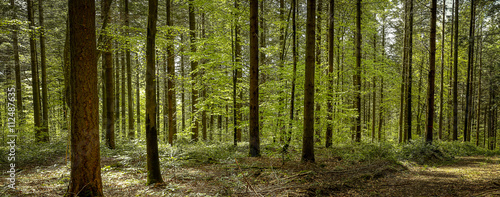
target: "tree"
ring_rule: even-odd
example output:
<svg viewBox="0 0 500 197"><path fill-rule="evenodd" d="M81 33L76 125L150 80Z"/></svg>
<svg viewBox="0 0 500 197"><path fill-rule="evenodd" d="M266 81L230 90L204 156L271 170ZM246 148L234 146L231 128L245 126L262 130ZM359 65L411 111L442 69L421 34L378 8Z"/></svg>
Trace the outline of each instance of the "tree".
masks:
<svg viewBox="0 0 500 197"><path fill-rule="evenodd" d="M41 70L42 74L41 78L42 82L41 81L42 91L42 126L41 131L42 135L39 137L41 137L41 141L46 142L50 141L49 140L48 121L48 115L47 82L47 76L46 72L47 68L46 63L46 50L45 37L43 7L43 0L39 0L39 15L40 37L40 44L41 66Z"/></svg>
<svg viewBox="0 0 500 197"><path fill-rule="evenodd" d="M156 76L155 73L156 69L155 62L155 46L156 28L157 16L158 0L149 0L149 7L148 18L146 48L146 117L145 115L146 126L147 159L147 168L148 172L147 181L147 186L156 183L162 183L163 181L161 174L158 152L156 113L156 99L155 94L156 90L155 81Z"/></svg>
<svg viewBox="0 0 500 197"><path fill-rule="evenodd" d="M303 137L302 160L304 162L315 162L314 151L314 94L315 86L314 82L315 68L314 54L315 46L315 32L314 30L315 26L315 22L316 12L315 14L316 0L307 0L307 12L306 35L306 57L305 61L306 63L305 67L304 98L304 124Z"/></svg>
<svg viewBox="0 0 500 197"><path fill-rule="evenodd" d="M70 0L68 3L69 13L71 64L71 122L71 176L69 188L65 196L103 196L102 187L100 161L99 130L99 105L97 87L96 41L95 20L95 1L91 0Z"/></svg>
<svg viewBox="0 0 500 197"><path fill-rule="evenodd" d="M427 143L432 143L433 139L434 112L434 105L435 71L435 64L436 42L436 22L437 0L431 0L431 11L430 34L430 38L429 69L428 79L427 102L427 110L426 131L426 135L425 139Z"/></svg>
<svg viewBox="0 0 500 197"><path fill-rule="evenodd" d="M407 104L406 108L407 112L406 118L407 118L406 124L406 128L407 138L405 141L408 141L412 139L412 85L412 74L413 76L412 70L413 48L413 0L410 0L409 7L409 22L408 29L409 27L408 36L408 52L407 59L408 57L407 70L408 68L407 77L407 83L406 94Z"/></svg>
<svg viewBox="0 0 500 197"><path fill-rule="evenodd" d="M361 0L356 0L356 31L355 35L356 45L356 50L355 54L356 58L356 62L355 73L353 77L354 86L355 90L354 94L354 103L356 111L356 115L354 124L355 128L355 141L360 143L361 139L361 86L361 48L361 39L362 41L361 32Z"/></svg>
<svg viewBox="0 0 500 197"><path fill-rule="evenodd" d="M105 42L103 51L104 49L103 67L105 75L104 79L105 93L104 97L105 101L104 110L106 119L102 121L105 122L105 143L108 148L113 149L115 148L115 127L114 129L115 123L114 110L115 106L114 89L114 79L113 60L111 48L112 48L112 36L105 36L104 38ZM102 1L102 9L107 10L107 6L111 6L111 1ZM109 21L110 15L107 16L101 16L104 17L108 17Z"/></svg>
<svg viewBox="0 0 500 197"><path fill-rule="evenodd" d="M14 57L15 71L15 76L16 98L16 105L18 113L17 121L18 120L22 120L23 118L23 105L21 79L20 63L19 56L18 30L19 28L15 25L12 36ZM11 13L13 14L12 18L16 20L16 8L14 0L10 0L10 3L12 7L13 12Z"/></svg>
<svg viewBox="0 0 500 197"><path fill-rule="evenodd" d="M191 129L192 133L192 140L197 142L198 138L198 129L197 108L196 104L197 104L198 91L196 87L195 87L197 76L197 71L196 71L198 63L195 59L191 59L191 70L192 90L191 96L192 100L191 105L192 124L194 124ZM194 53L196 52L196 22L195 20L193 0L189 0L189 24L190 40L191 52Z"/></svg>
<svg viewBox="0 0 500 197"><path fill-rule="evenodd" d="M250 153L249 153L251 157L260 157L260 149L259 126L259 94L258 83L259 79L258 77L259 73L258 50L258 0L250 0L250 18L249 16L250 24L250 84L250 88L249 92L250 102L249 132L250 136Z"/></svg>
<svg viewBox="0 0 500 197"><path fill-rule="evenodd" d="M334 48L334 8L335 2L334 0L330 0L329 17L328 43L329 45L328 55L329 61L328 60L329 65L328 70L328 105L327 103L328 115L326 135L326 141L325 143L327 148L331 146L332 144L331 140L332 142L333 118L333 82L333 74L334 56L333 52Z"/></svg>
<svg viewBox="0 0 500 197"><path fill-rule="evenodd" d="M442 24L441 53L441 76L440 85L441 89L440 94L440 100L439 125L439 129L438 136L440 140L442 140L443 122L443 104L444 84L444 58L445 54L444 50L445 44L445 25L446 5L446 1L443 1L442 20Z"/></svg>
<svg viewBox="0 0 500 197"><path fill-rule="evenodd" d="M40 114L40 102L39 83L37 57L36 43L35 36L35 31L33 4L33 0L27 0L28 2L27 8L29 25L30 33L30 43L31 71L32 77L33 101L34 116L35 138L37 142L43 141L43 134L41 129Z"/></svg>
<svg viewBox="0 0 500 197"><path fill-rule="evenodd" d="M233 106L234 128L234 134L233 145L237 146L237 142L241 141L241 128L240 124L242 115L240 111L241 105L237 100L238 78L242 78L242 72L240 68L241 56L241 47L239 35L240 30L239 25L238 16L236 15L234 34L234 65L235 67L233 73ZM237 11L239 7L239 0L235 0L234 6Z"/></svg>
<svg viewBox="0 0 500 197"><path fill-rule="evenodd" d="M473 79L473 66L474 56L473 58L474 52L474 43L475 21L475 5L474 0L471 0L471 6L469 36L468 58L467 71L466 97L465 117L464 126L464 141L469 142L471 137L471 130L469 126L471 122L472 118L470 117L472 112L471 108L472 96L472 87L471 87Z"/></svg>
<svg viewBox="0 0 500 197"><path fill-rule="evenodd" d="M129 139L133 139L135 137L134 122L133 103L133 99L132 94L133 92L132 87L132 83L131 62L130 45L127 40L126 47L126 52L125 50L126 56L127 77L128 101L128 137ZM129 29L128 31L130 17L129 16L129 6L128 0L124 0L124 6L125 12L124 11L125 24L126 28L127 26L126 32L126 36L129 36Z"/></svg>
<svg viewBox="0 0 500 197"><path fill-rule="evenodd" d="M170 39L172 43L168 45L167 50L167 66L168 78L167 76L168 82L167 88L168 94L168 119L169 143L173 145L173 139L176 132L176 116L175 109L176 111L175 103L176 105L175 88L175 76L174 47L173 43L174 39L173 35L169 35L169 39ZM167 0L167 26L173 26L171 19L171 1ZM173 32L169 32L170 34Z"/></svg>
<svg viewBox="0 0 500 197"><path fill-rule="evenodd" d="M454 47L454 54L453 81L453 127L452 131L453 135L452 138L454 141L458 140L458 41L459 43L458 38L459 37L458 32L459 26L458 28L459 16L459 0L455 0L454 7L455 8L454 15Z"/></svg>

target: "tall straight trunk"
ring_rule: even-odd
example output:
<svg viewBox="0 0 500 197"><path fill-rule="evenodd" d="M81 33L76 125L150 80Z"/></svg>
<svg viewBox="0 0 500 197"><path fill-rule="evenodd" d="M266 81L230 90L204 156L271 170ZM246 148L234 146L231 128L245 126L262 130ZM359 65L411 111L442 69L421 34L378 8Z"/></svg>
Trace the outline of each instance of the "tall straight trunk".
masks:
<svg viewBox="0 0 500 197"><path fill-rule="evenodd" d="M379 114L378 134L378 141L380 142L382 138L382 133L383 115L384 107L383 109L384 89L384 79L385 78L381 77L380 88L380 95ZM382 64L384 68L385 66L385 18L383 19L382 32Z"/></svg>
<svg viewBox="0 0 500 197"><path fill-rule="evenodd" d="M422 59L420 63L419 70L419 75L418 88L417 107L417 127L416 131L418 136L421 136L421 124L422 116L421 97L422 88L423 72L423 68L424 60Z"/></svg>
<svg viewBox="0 0 500 197"><path fill-rule="evenodd" d="M32 78L33 100L34 112L33 117L34 115L35 138L37 142L43 141L44 135L41 130L40 113L40 100L38 70L37 59L37 55L35 35L34 28L35 24L34 23L33 4L33 0L28 0L28 17L30 32L30 42L31 70Z"/></svg>
<svg viewBox="0 0 500 197"><path fill-rule="evenodd" d="M21 75L20 66L19 53L18 32L18 26L14 26L13 32L12 35L14 57L15 71L15 81L16 93L16 97L17 119L20 124L23 118L23 101L22 96ZM14 20L17 18L16 13L16 7L14 1L15 0L10 0L10 3L12 7L12 12L13 16L12 16Z"/></svg>
<svg viewBox="0 0 500 197"><path fill-rule="evenodd" d="M470 114L471 110L472 96L472 88L473 74L474 50L474 44L475 22L475 5L474 0L471 0L471 12L470 19L469 38L468 55L467 74L466 97L465 117L464 126L464 141L470 141L471 135L470 128L469 126L471 122Z"/></svg>
<svg viewBox="0 0 500 197"><path fill-rule="evenodd" d="M284 71L284 63L285 63L284 59L285 55L286 42L285 38L286 36L285 27L288 25L285 25L285 7L284 0L279 0L279 17L280 21L279 26L279 42L280 48L279 57L278 68L279 72L278 77L279 90L277 91L278 97L278 103L283 103L284 99L282 95L283 94L282 87L283 78L283 74L280 73ZM278 109L278 119L277 124L279 129L280 137L280 141L283 141L286 136L282 119L284 108L280 106Z"/></svg>
<svg viewBox="0 0 500 197"><path fill-rule="evenodd" d="M172 146L174 136L176 132L176 100L175 93L176 95L175 88L175 78L174 45L170 44L167 48L167 66L168 78L167 76L168 82L167 86L168 96L168 120L169 142ZM173 26L171 19L171 0L167 0L167 26ZM173 35L169 35L170 40L174 40Z"/></svg>
<svg viewBox="0 0 500 197"><path fill-rule="evenodd" d="M147 186L156 183L162 183L163 181L161 174L158 152L158 148L156 116L156 99L155 95L156 89L155 83L156 79L155 70L156 72L155 57L155 42L156 30L157 14L158 0L149 0L149 4L148 21L147 30L146 63L147 61L146 70L146 124L147 162Z"/></svg>
<svg viewBox="0 0 500 197"><path fill-rule="evenodd" d="M414 19L413 10L413 0L410 0L409 7L409 22L408 41L408 56L407 54L408 61L407 86L406 96L407 102L406 101L407 106L406 108L407 116L406 114L407 139L405 140L410 141L412 138L412 77L413 73L412 68L412 59L413 53L412 55L413 41L413 17Z"/></svg>
<svg viewBox="0 0 500 197"><path fill-rule="evenodd" d="M202 111L201 115L202 115L202 138L205 142L207 139L207 118L206 111L207 111L205 107L204 107L200 110ZM203 11L201 14L201 36L200 36L202 39L206 39L205 30L205 14ZM206 86L203 82L201 96L203 101L207 100L206 99ZM202 79L204 78L205 70L203 67L201 70L201 74L200 78ZM202 63L206 63L206 59L202 59Z"/></svg>
<svg viewBox="0 0 500 197"><path fill-rule="evenodd" d="M194 60L191 60L191 78L192 82L191 103L191 113L192 119L191 117L192 123L190 123L195 125L191 128L192 135L191 137L193 141L198 141L198 127L199 127L197 115L196 115L198 110L196 106L197 103L198 91L196 87L197 73L196 69L197 71L198 62ZM189 0L189 22L190 42L191 52L194 53L196 52L196 25L194 9L194 0Z"/></svg>
<svg viewBox="0 0 500 197"><path fill-rule="evenodd" d="M480 130L481 116L481 88L482 68L482 50L483 42L482 37L479 41L479 47L478 51L479 55L478 60L479 58L478 71L478 75L477 94L477 117L476 136L476 146L479 146L479 139L480 133L479 135ZM481 22L480 30L481 34L483 33L482 27L483 29L483 19L482 17L480 18Z"/></svg>
<svg viewBox="0 0 500 197"><path fill-rule="evenodd" d="M259 93L258 84L259 78L258 45L258 0L250 0L250 18L249 16L250 24L250 64L250 85L249 96L250 100L249 129L250 137L249 135L250 148L249 153L251 157L260 157L260 147L259 124Z"/></svg>
<svg viewBox="0 0 500 197"><path fill-rule="evenodd" d="M286 140L283 149L284 152L287 152L289 145L291 141L291 137L293 128L293 123L295 107L295 97L296 75L297 58L297 54L296 45L297 47L296 38L296 0L291 0L292 14L292 53L293 63L292 80L292 84L290 104L290 114L289 131L287 135L286 136Z"/></svg>
<svg viewBox="0 0 500 197"><path fill-rule="evenodd" d="M326 136L325 143L327 148L331 146L332 144L333 121L333 97L334 97L333 93L334 89L333 84L333 80L334 72L333 74L334 60L334 16L335 0L330 0L329 15L329 19L328 42L328 56L329 60L328 61L329 65L328 70L328 99L327 108L328 112L327 117L327 123Z"/></svg>
<svg viewBox="0 0 500 197"><path fill-rule="evenodd" d="M241 132L240 123L241 122L240 105L238 101L238 95L237 97L238 91L237 92L238 86L238 76L239 78L241 74L240 63L241 49L239 37L239 21L235 19L234 32L234 57L233 86L233 112L234 130L234 134L233 145L237 146L237 142L239 142L238 137L238 133ZM239 0L235 0L234 5L235 9L239 9Z"/></svg>
<svg viewBox="0 0 500 197"><path fill-rule="evenodd" d="M249 119L250 127L250 157L260 157L259 115L259 40L257 36L259 35L259 27L258 23L259 19L259 0L250 0L250 96L250 121Z"/></svg>
<svg viewBox="0 0 500 197"><path fill-rule="evenodd" d="M356 113L355 124L354 122L355 130L355 142L361 142L361 43L362 39L361 34L361 0L356 0L356 25L355 42L356 53L355 51L356 60L355 73L353 77L355 91L354 94L354 101Z"/></svg>
<svg viewBox="0 0 500 197"><path fill-rule="evenodd" d="M120 121L121 123L120 114L120 77L121 79L120 73L121 75L120 68L120 52L117 51L115 55L115 65L116 77L115 90L116 88L115 97L115 114L116 128L118 131L118 135L121 130L120 125L121 127Z"/></svg>
<svg viewBox="0 0 500 197"><path fill-rule="evenodd" d="M163 68L160 70L164 73L158 73L158 76L162 76L163 80L163 90L164 88L163 95L163 101L164 101L163 105L158 105L162 107L163 113L162 115L163 127L165 131L164 133L163 140L164 142L168 142L168 139L170 134L168 128L168 101L168 89L167 85L168 79L169 76L167 71L168 57L165 53L166 52L162 52L163 56L163 64L162 62Z"/></svg>
<svg viewBox="0 0 500 197"><path fill-rule="evenodd" d="M139 60L139 56L140 55L136 54L136 93L136 110L137 116L136 114L137 120L137 137L140 138L141 136L141 123L140 119L141 115L141 110L140 105L141 107L140 100L140 82L139 78L140 70L139 72L140 67Z"/></svg>
<svg viewBox="0 0 500 197"><path fill-rule="evenodd" d="M316 38L316 49L315 51L316 55L315 57L316 65L319 77L316 77L317 82L316 87L315 94L316 94L318 98L320 94L321 80L321 73L323 72L321 68L321 44L322 30L321 26L322 20L322 0L316 0L317 2L317 18L316 27L317 31ZM315 134L317 138L315 138L316 142L320 142L321 140L321 128L322 130L321 121L321 103L316 101L315 106L316 104L315 115L315 122L317 126L315 128Z"/></svg>
<svg viewBox="0 0 500 197"><path fill-rule="evenodd" d="M459 0L455 0L454 7L454 49L453 56L454 54L454 59L453 78L454 76L453 83L453 129L452 133L453 133L452 137L454 141L458 141L458 41L459 33L458 35L459 10Z"/></svg>
<svg viewBox="0 0 500 197"><path fill-rule="evenodd" d="M316 0L307 0L306 40L305 75L304 90L304 118L302 157L302 162L315 162L314 149L314 115L314 103L315 77L315 64L314 60L315 56L315 27L316 23L315 19L316 15L315 10L316 4Z"/></svg>
<svg viewBox="0 0 500 197"><path fill-rule="evenodd" d="M451 142L451 138L450 135L452 135L452 128L451 123L452 125L452 121L453 101L452 103L453 98L452 94L453 90L452 86L453 84L453 71L452 73L453 67L453 63L450 61L453 53L453 49L454 41L453 43L454 31L453 33L454 27L454 9L455 3L456 2L452 1L452 12L450 32L450 55L448 56L449 68L449 81L450 87L448 91L448 98L449 109L447 113L448 118L447 119L447 127L448 125L447 131L448 129L447 136L447 140Z"/></svg>
<svg viewBox="0 0 500 197"><path fill-rule="evenodd" d="M71 102L71 167L69 188L65 195L70 196L103 196L101 176L99 134L99 107L97 78L96 45L95 18L95 1L91 0L73 0L68 2L70 34L71 66ZM29 7L31 7L31 0L29 0Z"/></svg>
<svg viewBox="0 0 500 197"><path fill-rule="evenodd" d="M112 45L112 40L111 36L107 36L103 39L107 41L104 44L104 59L103 64L104 76L103 75L104 83L104 90L105 88L104 95L105 105L103 105L104 110L105 114L104 113L106 119L103 119L105 127L105 143L107 147L111 149L115 149L115 134L114 125L115 127L114 112L114 80L113 75L114 77L113 68ZM109 9L105 6L110 6L110 4L107 4L103 1L101 4L104 10ZM104 17L108 17L108 21L111 15L105 16L103 14L102 18L104 21Z"/></svg>
<svg viewBox="0 0 500 197"><path fill-rule="evenodd" d="M431 9L430 40L429 69L428 80L427 103L427 109L426 132L426 136L425 138L427 143L432 143L433 139L434 112L434 106L435 72L435 64L436 42L436 22L437 0L431 0Z"/></svg>
<svg viewBox="0 0 500 197"><path fill-rule="evenodd" d="M128 106L128 138L130 139L134 139L135 137L134 121L133 104L133 100L132 93L133 95L132 84L131 62L131 53L129 48L130 46L131 48L130 43L126 42L127 46L125 53L126 53L127 80ZM128 0L124 0L125 17L125 26L129 28L130 22ZM127 28L126 32L126 36L129 36L129 31Z"/></svg>
<svg viewBox="0 0 500 197"><path fill-rule="evenodd" d="M402 81L401 85L400 100L400 104L399 125L399 143L406 141L406 137L402 137L407 133L403 131L405 130L404 126L405 122L404 116L405 117L405 107L406 98L405 100L406 94L405 95L406 87L406 79L407 59L408 31L408 0L405 0L404 7L405 14L404 21L404 34L403 43L404 41L403 50L403 57L401 73Z"/></svg>
<svg viewBox="0 0 500 197"><path fill-rule="evenodd" d="M42 83L41 81L42 91L42 130L41 128L42 137L41 141L46 142L50 141L49 140L48 121L48 101L47 96L48 92L47 88L46 59L45 34L44 20L43 9L43 0L39 0L39 15L40 37L40 44L41 66L41 77Z"/></svg>
<svg viewBox="0 0 500 197"><path fill-rule="evenodd" d="M376 88L377 78L375 77L373 77L373 85L372 94L373 92L372 101L372 141L373 142L375 141L376 115ZM377 66L377 61L376 54L377 50L376 46L377 42L377 33L375 33L374 36L373 45L374 43L374 59L375 67L378 67ZM378 68L374 68L376 69Z"/></svg>
<svg viewBox="0 0 500 197"><path fill-rule="evenodd" d="M441 78L440 83L441 81L440 88L441 88L440 95L440 103L439 122L439 129L438 134L439 140L442 140L443 122L443 107L444 101L443 103L444 96L443 98L444 92L444 58L445 54L444 50L445 42L445 29L446 1L443 1L442 20L442 24L441 53Z"/></svg>
<svg viewBox="0 0 500 197"><path fill-rule="evenodd" d="M126 91L125 93L126 87L126 70L125 53L123 52L122 51L121 58L121 103L122 108L121 115L121 126L120 135L121 139L124 139L127 134L126 130L126 108L125 104L126 102L125 97Z"/></svg>
<svg viewBox="0 0 500 197"><path fill-rule="evenodd" d="M184 79L185 75L184 67L184 54L183 56L184 48L182 47L179 49L181 50L180 55L181 57L180 61L181 73L180 82L182 83L181 86L181 115L182 113L181 122L181 132L184 132L185 126L185 83ZM184 34L181 34L181 43L184 43Z"/></svg>

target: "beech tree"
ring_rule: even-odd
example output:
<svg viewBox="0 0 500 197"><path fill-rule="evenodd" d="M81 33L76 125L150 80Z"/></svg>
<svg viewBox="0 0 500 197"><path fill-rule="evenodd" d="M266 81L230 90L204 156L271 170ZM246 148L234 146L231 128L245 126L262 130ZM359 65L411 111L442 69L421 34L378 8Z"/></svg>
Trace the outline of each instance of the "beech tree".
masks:
<svg viewBox="0 0 500 197"><path fill-rule="evenodd" d="M315 14L316 0L307 0L307 12L306 35L306 59L305 80L304 85L305 89L304 96L304 123L302 151L302 162L315 162L314 151L314 107L314 96L315 86L314 82L315 74L315 58L314 54L315 46L315 20L316 12Z"/></svg>
<svg viewBox="0 0 500 197"><path fill-rule="evenodd" d="M259 92L258 83L259 79L258 44L258 0L250 0L250 65L250 89L249 93L250 101L250 118L249 122L250 146L250 153L249 153L251 157L260 157L259 115Z"/></svg>

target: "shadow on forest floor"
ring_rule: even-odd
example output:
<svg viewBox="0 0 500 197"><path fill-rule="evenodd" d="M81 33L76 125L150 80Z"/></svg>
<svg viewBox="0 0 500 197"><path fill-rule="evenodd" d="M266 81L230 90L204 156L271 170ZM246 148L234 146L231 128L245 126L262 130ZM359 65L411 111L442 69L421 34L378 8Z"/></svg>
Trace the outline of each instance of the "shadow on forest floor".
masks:
<svg viewBox="0 0 500 197"><path fill-rule="evenodd" d="M178 149L160 149L160 153L164 183L146 187L145 151L140 148L123 147L113 151L103 150L101 161L104 195L109 196L306 196L495 196L500 195L500 157L477 156L457 157L454 161L434 166L421 165L405 161L401 162L388 158L354 160L333 154L331 149L318 148L316 152L316 163L301 163L299 156L301 152L292 148L290 154L285 157L284 163L280 154L272 154L264 146L263 150L264 156L259 158L245 157L248 145L242 145L237 147L204 145L202 147L213 147L201 150L196 147L192 148L185 146ZM0 196L63 196L69 183L69 163L65 161L65 154L60 154L45 162L37 162L18 167L16 190L9 189L5 186L0 188ZM6 180L5 168L2 164L2 180Z"/></svg>

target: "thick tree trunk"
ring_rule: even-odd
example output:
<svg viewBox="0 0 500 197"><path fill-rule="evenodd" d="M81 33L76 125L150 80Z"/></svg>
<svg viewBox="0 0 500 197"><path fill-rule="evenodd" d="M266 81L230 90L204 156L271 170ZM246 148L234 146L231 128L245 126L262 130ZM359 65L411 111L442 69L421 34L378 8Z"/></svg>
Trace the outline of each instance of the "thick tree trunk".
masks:
<svg viewBox="0 0 500 197"><path fill-rule="evenodd" d="M108 148L113 149L115 148L115 132L114 128L115 124L114 110L115 106L114 99L114 82L113 63L112 50L111 52L112 46L112 36L105 36L104 39L105 41L103 51L104 49L104 57L103 61L104 77L103 75L104 83L104 90L105 88L104 95L105 104L103 107L105 112L103 121L105 126L105 143ZM109 8L105 7L111 5L103 2L101 3L103 11ZM110 15L101 17L108 17L107 21L111 19ZM101 19L105 20L104 18Z"/></svg>
<svg viewBox="0 0 500 197"><path fill-rule="evenodd" d="M95 11L95 1L91 0L73 0L68 2L70 31L71 65L71 99L72 103L71 112L71 178L66 196L103 196L102 187L100 161L99 130L99 107L97 81L97 64L95 60L96 50Z"/></svg>
<svg viewBox="0 0 500 197"><path fill-rule="evenodd" d="M156 90L155 81L156 76L155 73L156 69L155 62L155 43L156 29L158 0L149 0L149 11L148 16L146 56L146 109L146 132L147 154L147 186L156 183L162 183L163 181L161 174L158 152L158 148L156 116L156 99L155 94Z"/></svg>
<svg viewBox="0 0 500 197"><path fill-rule="evenodd" d="M197 70L198 62L194 60L191 60L191 78L192 82L191 103L191 117L192 125L194 124L191 129L192 135L191 137L193 141L198 141L198 127L199 127L197 115L196 115L198 110L196 106L197 103L198 91L196 87L197 74ZM194 53L196 52L196 25L194 9L193 0L189 0L189 22L190 38L190 42L191 52Z"/></svg>
<svg viewBox="0 0 500 197"><path fill-rule="evenodd" d="M304 98L304 119L302 157L302 162L315 162L314 149L314 108L315 74L315 63L314 59L315 41L315 27L316 23L315 19L316 15L315 10L316 4L316 0L307 0L307 11L306 34L306 57L305 61L306 63L305 67Z"/></svg>
<svg viewBox="0 0 500 197"><path fill-rule="evenodd" d="M426 132L426 136L425 138L427 143L432 143L433 139L434 112L434 106L435 72L435 63L436 41L436 22L437 0L431 0L431 9L430 40L429 69L428 80L427 103L427 109Z"/></svg>
<svg viewBox="0 0 500 197"><path fill-rule="evenodd" d="M361 142L361 85L361 39L362 41L361 32L361 0L356 0L356 32L355 37L356 47L355 45L356 50L355 54L356 58L355 75L354 73L353 79L355 91L354 100L356 115L354 124L355 128L355 142Z"/></svg>
<svg viewBox="0 0 500 197"><path fill-rule="evenodd" d="M249 129L250 137L249 135L250 148L249 153L251 157L260 157L260 147L259 124L259 91L258 87L259 75L258 48L258 0L250 0L250 30L249 34L250 38L250 85L249 96L250 100Z"/></svg>

